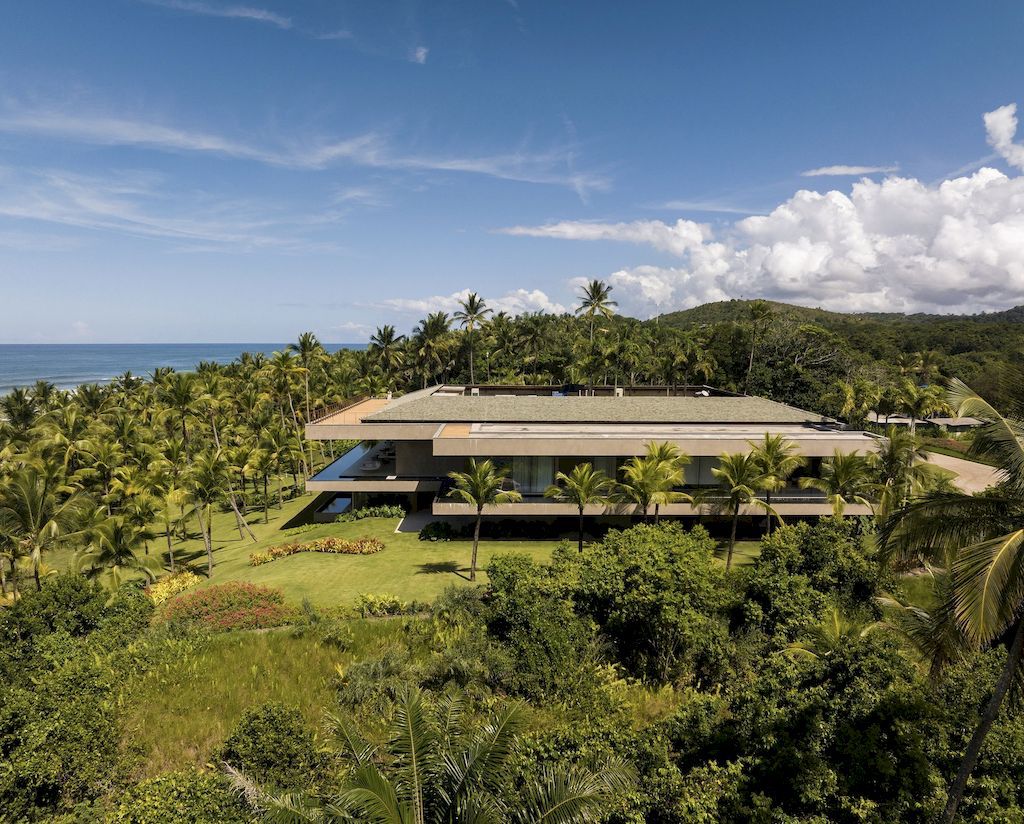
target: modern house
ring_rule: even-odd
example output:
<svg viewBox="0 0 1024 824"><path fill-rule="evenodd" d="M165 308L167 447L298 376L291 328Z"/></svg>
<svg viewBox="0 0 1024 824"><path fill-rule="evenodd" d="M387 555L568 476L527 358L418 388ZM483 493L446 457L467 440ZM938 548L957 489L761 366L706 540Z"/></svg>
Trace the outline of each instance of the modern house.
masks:
<svg viewBox="0 0 1024 824"><path fill-rule="evenodd" d="M359 444L306 482L310 491L338 493L326 512L339 512L351 505L398 499L413 510L429 509L435 516L472 514L472 508L448 495L450 472L464 469L469 458L491 459L509 470L509 486L522 493L523 501L485 510L485 515L553 517L576 514L574 507L543 497L558 471L568 472L578 463L589 462L613 478L628 458L645 453L650 442L671 442L692 459L686 470L686 491L718 484L711 471L721 453L746 452L767 433L782 433L810 462L802 474L817 474L821 459L838 451L868 453L879 443L877 437L863 431L849 431L832 419L763 398L730 393L705 386L668 387L478 386L439 385L397 397L365 399L327 413L306 425L306 437L313 440L358 440ZM772 494L772 502L781 515L803 517L831 514L822 493L798 488L796 476L791 486ZM661 506L662 516L695 516L699 514L690 504ZM849 505L847 514L869 514L867 506ZM586 514L602 515L603 507L594 506Z"/></svg>

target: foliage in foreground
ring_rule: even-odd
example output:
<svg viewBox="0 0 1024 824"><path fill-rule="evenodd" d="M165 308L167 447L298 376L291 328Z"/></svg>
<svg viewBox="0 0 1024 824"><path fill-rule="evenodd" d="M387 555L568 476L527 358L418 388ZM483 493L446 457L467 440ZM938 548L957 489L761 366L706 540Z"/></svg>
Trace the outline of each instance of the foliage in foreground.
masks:
<svg viewBox="0 0 1024 824"><path fill-rule="evenodd" d="M231 582L181 594L165 602L157 612L157 621L181 628L201 628L213 631L225 631L243 629L262 629L280 626L290 621L294 615L294 609L286 603L280 590L241 582Z"/></svg>

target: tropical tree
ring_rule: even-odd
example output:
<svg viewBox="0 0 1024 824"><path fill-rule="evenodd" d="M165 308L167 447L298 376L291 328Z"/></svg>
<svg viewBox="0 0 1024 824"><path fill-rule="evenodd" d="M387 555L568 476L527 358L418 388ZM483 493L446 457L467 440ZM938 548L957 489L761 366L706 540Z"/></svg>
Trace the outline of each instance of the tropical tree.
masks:
<svg viewBox="0 0 1024 824"><path fill-rule="evenodd" d="M27 463L6 479L0 491L0 535L6 539L11 557L11 567L17 589L15 561L17 557L27 557L31 565L37 590L41 589L40 570L43 554L68 541L75 533L79 519L90 503L87 496L79 492L67 494L61 491L57 473Z"/></svg>
<svg viewBox="0 0 1024 824"><path fill-rule="evenodd" d="M402 367L404 360L404 353L402 347L402 343L405 339L404 335L397 335L394 325L385 325L377 328L374 334L370 337L368 350L381 369L386 383L390 386L396 374Z"/></svg>
<svg viewBox="0 0 1024 824"><path fill-rule="evenodd" d="M853 426L862 426L867 419L870 412L877 410L882 394L880 387L876 384L863 378L858 377L852 381L837 381L830 399L840 418L844 419Z"/></svg>
<svg viewBox="0 0 1024 824"><path fill-rule="evenodd" d="M322 363L326 356L326 352L314 333L306 331L300 335L297 342L288 344L287 350L296 355L300 364L301 364L305 398L305 421L309 422L311 418L311 411L309 381L310 375L316 366Z"/></svg>
<svg viewBox="0 0 1024 824"><path fill-rule="evenodd" d="M873 495L876 489L875 476L869 459L857 452L843 453L837 449L831 457L823 460L821 464L820 477L804 477L799 480L800 488L812 488L823 492L831 505L834 517L842 517L846 506L851 503L871 506Z"/></svg>
<svg viewBox="0 0 1024 824"><path fill-rule="evenodd" d="M576 506L578 513L578 548L581 553L583 549L583 519L586 506L604 504L613 483L601 470L595 470L590 462L575 465L569 474L559 471L555 477L555 482L545 492L545 497Z"/></svg>
<svg viewBox="0 0 1024 824"><path fill-rule="evenodd" d="M166 374L158 389L158 396L169 412L176 415L180 423L181 435L187 451L190 445L188 425L188 418L196 416L195 403L197 396L196 379L194 373L185 373L171 372Z"/></svg>
<svg viewBox="0 0 1024 824"><path fill-rule="evenodd" d="M970 454L997 462L1003 480L998 486L977 495L943 492L930 493L914 500L885 521L878 537L881 548L892 559L932 558L951 570L943 609L951 616L969 649L1006 644L1006 660L966 748L958 770L950 786L946 806L938 821L949 824L955 819L968 780L975 767L985 741L1012 683L1024 677L1024 419L1003 415L960 380L951 380L947 400L958 416L973 416L983 421L970 448Z"/></svg>
<svg viewBox="0 0 1024 824"><path fill-rule="evenodd" d="M690 457L679 450L677 446L669 442L651 442L646 445L646 459L656 465L660 470L661 478L650 500L655 505L654 516L656 524L660 518L660 506L685 502L693 504L694 500L692 496L679 490L685 483L685 467L691 463Z"/></svg>
<svg viewBox="0 0 1024 824"><path fill-rule="evenodd" d="M845 616L838 607L832 606L826 610L822 620L808 629L803 639L790 643L787 647L787 653L796 658L821 659L854 645L861 641L869 634L882 626L882 622L869 622Z"/></svg>
<svg viewBox="0 0 1024 824"><path fill-rule="evenodd" d="M505 469L496 467L490 459L478 463L475 458L471 458L467 472L452 472L449 476L454 484L450 494L475 507L476 517L474 529L470 575L471 582L476 580L478 548L483 510L485 506L493 506L522 501L522 496L518 491L503 489L508 474Z"/></svg>
<svg viewBox="0 0 1024 824"><path fill-rule="evenodd" d="M647 520L650 508L654 503L659 493L664 487L666 481L665 470L660 461L644 456L634 456L625 462L621 468L622 477L616 484L612 497L619 505L633 506L635 510L641 512L643 519Z"/></svg>
<svg viewBox="0 0 1024 824"><path fill-rule="evenodd" d="M99 517L93 525L83 531L83 536L88 542L87 547L76 553L75 562L76 569L90 578L98 579L108 590L117 590L128 577L144 576L147 581L153 581L159 573L161 564L156 556L139 555L138 551L154 536L148 526L139 524L124 516L107 516L101 506L96 513Z"/></svg>
<svg viewBox="0 0 1024 824"><path fill-rule="evenodd" d="M910 432L915 435L917 421L949 411L950 407L946 401L940 388L935 386L918 387L911 379L905 379L901 388L899 399L899 410L910 418Z"/></svg>
<svg viewBox="0 0 1024 824"><path fill-rule="evenodd" d="M617 302L609 298L613 288L601 280L593 279L582 287L579 297L581 302L576 311L577 314L589 319L590 341L592 347L594 339L595 320L599 316L607 319L612 317Z"/></svg>
<svg viewBox="0 0 1024 824"><path fill-rule="evenodd" d="M878 515L884 515L906 506L914 489L926 483L928 473L927 454L915 436L907 428L889 425L886 431L886 436L880 443L876 451L868 455L868 461L878 475L879 493Z"/></svg>
<svg viewBox="0 0 1024 824"><path fill-rule="evenodd" d="M780 434L766 433L760 442L750 442L753 456L763 475L762 486L765 492L766 503L770 506L772 493L783 489L794 472L807 465L807 459L799 454L797 445ZM771 535L772 522L769 517L767 534Z"/></svg>
<svg viewBox="0 0 1024 824"><path fill-rule="evenodd" d="M188 487L190 495L195 504L195 508L207 555L207 566L208 576L212 577L214 564L212 542L212 527L213 505L218 501L223 499L227 483L228 464L220 449L201 452L194 460L188 474Z"/></svg>
<svg viewBox="0 0 1024 824"><path fill-rule="evenodd" d="M475 383L474 366L474 331L484 320L491 311L486 305L485 301L479 297L477 293L471 292L466 298L459 301L460 309L454 313L453 318L467 331L469 349L470 384Z"/></svg>
<svg viewBox="0 0 1024 824"><path fill-rule="evenodd" d="M756 300L751 302L748 308L748 320L751 342L744 386L745 388L749 386L750 376L753 366L759 336L770 324L772 313L771 305L767 301L761 300Z"/></svg>
<svg viewBox="0 0 1024 824"><path fill-rule="evenodd" d="M730 569L735 547L739 515L743 507L756 507L781 520L776 512L767 502L760 499L757 495L766 489L766 476L753 452L746 453L724 453L720 455L716 466L711 469L712 473L718 480L720 489L724 496L724 501L719 502L719 506L732 516L730 537L725 568Z"/></svg>
<svg viewBox="0 0 1024 824"><path fill-rule="evenodd" d="M449 363L451 347L450 330L450 320L447 314L443 312L430 313L414 330L411 344L422 379L422 387L426 388L428 381L446 369Z"/></svg>
<svg viewBox="0 0 1024 824"><path fill-rule="evenodd" d="M328 716L341 755L350 765L345 783L325 801L302 793L276 795L265 791L237 770L229 769L234 785L263 819L270 822L364 822L368 824L423 824L430 821L451 824L586 824L602 820L611 802L633 787L634 773L616 761L607 761L594 768L545 769L514 791L515 761L527 725L523 704L513 704L490 711L480 724L472 723L465 697L447 694L432 704L416 689L407 689L397 704L386 745L380 746L365 739L348 722L334 715Z"/></svg>

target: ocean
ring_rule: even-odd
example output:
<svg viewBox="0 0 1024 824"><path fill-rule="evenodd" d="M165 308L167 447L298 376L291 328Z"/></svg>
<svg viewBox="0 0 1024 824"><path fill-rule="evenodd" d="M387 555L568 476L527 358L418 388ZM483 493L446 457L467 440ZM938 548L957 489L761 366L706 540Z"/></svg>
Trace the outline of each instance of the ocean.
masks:
<svg viewBox="0 0 1024 824"><path fill-rule="evenodd" d="M184 344L0 344L0 395L8 393L15 387L32 385L38 380L46 380L63 389L70 389L84 383L104 383L127 371L146 378L157 367L168 366L180 371L192 370L200 361L231 362L245 352L261 352L268 354L285 349L286 343L188 343ZM333 352L344 348L363 349L367 344L325 344L326 351Z"/></svg>

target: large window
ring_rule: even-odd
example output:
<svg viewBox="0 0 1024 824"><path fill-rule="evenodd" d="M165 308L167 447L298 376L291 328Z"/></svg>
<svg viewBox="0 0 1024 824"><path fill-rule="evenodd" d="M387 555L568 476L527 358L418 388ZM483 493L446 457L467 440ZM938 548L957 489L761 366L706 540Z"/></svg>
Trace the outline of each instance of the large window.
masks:
<svg viewBox="0 0 1024 824"><path fill-rule="evenodd" d="M546 456L524 456L522 457L514 457L512 463L512 478L519 486L519 491L525 495L541 495L554 480L554 458Z"/></svg>

